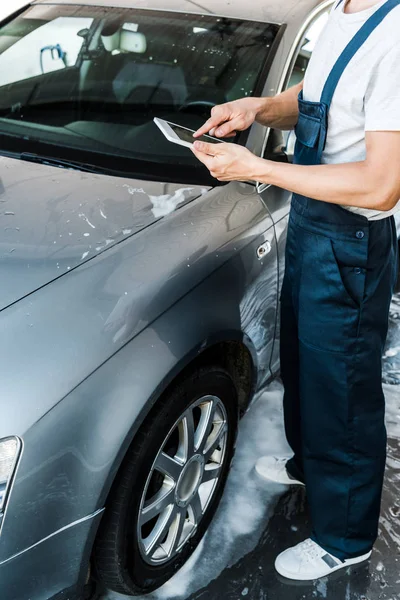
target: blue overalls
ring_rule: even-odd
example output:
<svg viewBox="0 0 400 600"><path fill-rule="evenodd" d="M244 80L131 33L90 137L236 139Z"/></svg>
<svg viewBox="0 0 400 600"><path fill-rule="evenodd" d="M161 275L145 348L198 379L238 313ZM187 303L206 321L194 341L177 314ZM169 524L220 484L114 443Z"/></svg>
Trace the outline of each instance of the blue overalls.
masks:
<svg viewBox="0 0 400 600"><path fill-rule="evenodd" d="M288 463L288 473L305 482L313 530L312 538L327 551L342 560L359 556L370 551L377 537L386 452L385 406L381 377L381 360L388 329L389 307L394 288L397 268L397 235L393 217L373 221L333 204L294 195L290 217L286 253L286 269L281 296L281 372L285 389L284 402L286 435L295 457ZM302 165L320 165L327 135L329 109L340 78L350 61L375 29L400 2L400 0L388 0L365 24L340 56L327 81L319 103L307 102L300 93L295 162Z"/></svg>

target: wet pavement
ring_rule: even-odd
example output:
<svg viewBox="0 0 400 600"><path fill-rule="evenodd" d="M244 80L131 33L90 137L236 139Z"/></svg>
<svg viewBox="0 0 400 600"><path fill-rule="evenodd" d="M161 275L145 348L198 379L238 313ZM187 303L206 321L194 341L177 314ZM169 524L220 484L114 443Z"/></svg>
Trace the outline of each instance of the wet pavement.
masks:
<svg viewBox="0 0 400 600"><path fill-rule="evenodd" d="M323 598L330 600L400 600L400 296L392 302L390 329L384 360L384 378L387 403L387 421L389 438L387 469L384 490L379 537L370 562L340 572L316 582L302 584L297 582L292 584L276 575L273 566L277 553L307 538L310 532L305 489L290 489L260 481L254 474L254 462L261 454L284 452L287 448L283 435L281 402L282 386L275 381L253 406L242 422L235 459L221 506L201 546L186 566L168 583L156 593L143 597L142 600L219 600L311 600ZM106 600L127 599L117 594L110 594Z"/></svg>
<svg viewBox="0 0 400 600"><path fill-rule="evenodd" d="M383 363L383 379L385 383L395 385L400 385L400 294L393 299L391 310L389 326L389 331Z"/></svg>
<svg viewBox="0 0 400 600"><path fill-rule="evenodd" d="M253 600L307 600L322 598L330 600L392 600L400 598L400 505L398 501L400 474L400 461L395 458L400 456L400 441L391 441L389 449L392 464L388 469L384 494L380 533L372 559L369 563L348 569L346 572L339 572L318 582L301 584L297 582L293 584L280 578L274 571L273 564L277 554L288 547L304 540L309 535L310 527L308 519L305 498L305 491L301 490L288 492L281 496L275 508L274 513L262 534L257 547L205 588L187 597L191 600L238 600L244 597Z"/></svg>

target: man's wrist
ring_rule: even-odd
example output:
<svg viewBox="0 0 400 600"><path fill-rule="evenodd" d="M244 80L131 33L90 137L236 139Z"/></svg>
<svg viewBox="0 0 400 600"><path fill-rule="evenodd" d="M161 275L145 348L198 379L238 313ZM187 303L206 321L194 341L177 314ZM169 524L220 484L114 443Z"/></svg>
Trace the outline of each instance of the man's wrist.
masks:
<svg viewBox="0 0 400 600"><path fill-rule="evenodd" d="M256 181L260 183L270 183L272 177L273 169L275 162L267 160L255 156L252 165L251 176L251 180Z"/></svg>
<svg viewBox="0 0 400 600"><path fill-rule="evenodd" d="M251 102L251 108L255 115L255 120L259 119L258 118L262 113L265 109L265 104L266 98L259 97L255 97L253 98L249 98L249 105Z"/></svg>
<svg viewBox="0 0 400 600"><path fill-rule="evenodd" d="M254 108L255 112L255 120L262 125L266 125L269 119L269 109L272 103L273 98L267 97L261 98L255 98L255 104Z"/></svg>

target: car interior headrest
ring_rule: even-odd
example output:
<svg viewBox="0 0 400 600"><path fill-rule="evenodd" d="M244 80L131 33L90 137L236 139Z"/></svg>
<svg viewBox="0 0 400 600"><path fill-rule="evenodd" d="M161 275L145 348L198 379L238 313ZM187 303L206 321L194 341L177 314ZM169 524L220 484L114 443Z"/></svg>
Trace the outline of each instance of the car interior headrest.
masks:
<svg viewBox="0 0 400 600"><path fill-rule="evenodd" d="M146 36L142 33L126 29L117 21L106 23L101 33L101 37L104 47L108 52L119 51L125 53L129 52L134 53L145 53L147 49L147 43Z"/></svg>
<svg viewBox="0 0 400 600"><path fill-rule="evenodd" d="M120 44L120 48L121 52L145 53L147 49L147 45L146 36L142 33L138 32L134 32L126 29L122 29L121 32Z"/></svg>

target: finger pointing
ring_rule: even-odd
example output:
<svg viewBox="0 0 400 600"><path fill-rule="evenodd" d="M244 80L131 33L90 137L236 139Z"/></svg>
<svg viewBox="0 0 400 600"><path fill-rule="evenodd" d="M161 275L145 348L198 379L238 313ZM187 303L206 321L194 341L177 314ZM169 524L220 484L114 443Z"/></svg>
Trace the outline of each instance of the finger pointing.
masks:
<svg viewBox="0 0 400 600"><path fill-rule="evenodd" d="M221 123L220 119L211 117L203 126L194 133L195 138L205 134L208 134L211 130L215 130Z"/></svg>

